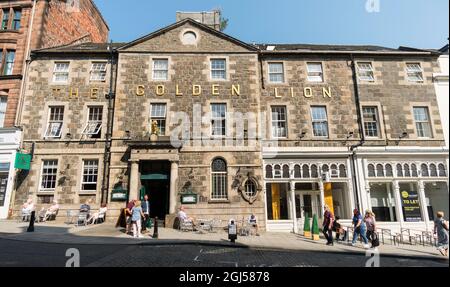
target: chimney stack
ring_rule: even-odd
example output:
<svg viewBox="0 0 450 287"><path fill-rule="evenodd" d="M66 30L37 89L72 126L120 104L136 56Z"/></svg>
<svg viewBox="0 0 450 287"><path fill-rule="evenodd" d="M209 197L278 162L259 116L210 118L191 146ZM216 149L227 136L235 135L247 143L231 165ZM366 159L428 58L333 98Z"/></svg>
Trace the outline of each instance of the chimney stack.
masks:
<svg viewBox="0 0 450 287"><path fill-rule="evenodd" d="M207 12L177 12L176 15L176 21L178 22L183 20L187 18L190 18L214 29L220 31L221 21L221 13L218 9L213 11Z"/></svg>

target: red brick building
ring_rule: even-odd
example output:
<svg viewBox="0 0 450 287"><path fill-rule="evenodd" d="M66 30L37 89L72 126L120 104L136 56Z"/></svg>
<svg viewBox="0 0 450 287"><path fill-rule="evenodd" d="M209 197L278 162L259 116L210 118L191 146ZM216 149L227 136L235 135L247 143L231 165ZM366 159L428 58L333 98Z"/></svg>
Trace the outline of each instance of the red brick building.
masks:
<svg viewBox="0 0 450 287"><path fill-rule="evenodd" d="M27 61L31 50L86 42L103 43L108 41L109 27L92 0L0 0L0 144L0 218L4 216L5 210L9 203L9 197L14 170L12 165L20 140L20 131L17 127L21 125L18 121L21 108L21 97L27 72Z"/></svg>

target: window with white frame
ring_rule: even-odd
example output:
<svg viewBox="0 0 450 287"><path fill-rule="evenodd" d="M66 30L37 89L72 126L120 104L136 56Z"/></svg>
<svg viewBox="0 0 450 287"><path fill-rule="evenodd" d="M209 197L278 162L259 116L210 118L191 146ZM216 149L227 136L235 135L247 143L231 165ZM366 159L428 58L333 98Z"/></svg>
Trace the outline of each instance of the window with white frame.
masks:
<svg viewBox="0 0 450 287"><path fill-rule="evenodd" d="M91 106L89 107L88 108L88 116L86 125L83 131L83 135L89 136L91 138L101 138L101 131L103 123L103 107L101 106Z"/></svg>
<svg viewBox="0 0 450 287"><path fill-rule="evenodd" d="M214 136L226 136L226 123L227 105L222 103L214 103L216 104L211 104L211 135Z"/></svg>
<svg viewBox="0 0 450 287"><path fill-rule="evenodd" d="M168 62L169 62L168 59L154 59L153 62L153 80L160 80L164 81L168 80L168 67L169 69Z"/></svg>
<svg viewBox="0 0 450 287"><path fill-rule="evenodd" d="M372 63L368 62L358 62L357 65L358 77L360 81L373 82L375 81L374 72L373 68Z"/></svg>
<svg viewBox="0 0 450 287"><path fill-rule="evenodd" d="M167 105L164 103L152 103L151 106L151 116L150 120L151 126L155 121L157 124L157 126L159 130L159 135L163 137L166 133L166 125L167 109Z"/></svg>
<svg viewBox="0 0 450 287"><path fill-rule="evenodd" d="M420 63L406 63L407 80L411 82L424 82L423 71Z"/></svg>
<svg viewBox="0 0 450 287"><path fill-rule="evenodd" d="M286 107L284 106L274 106L271 108L272 132L272 137L275 138L286 138L288 133L287 132L287 114Z"/></svg>
<svg viewBox="0 0 450 287"><path fill-rule="evenodd" d="M105 62L93 62L91 66L91 74L90 81L103 82L106 80L107 68L107 63Z"/></svg>
<svg viewBox="0 0 450 287"><path fill-rule="evenodd" d="M40 190L42 192L51 192L55 191L57 180L58 160L44 160L42 163L41 179Z"/></svg>
<svg viewBox="0 0 450 287"><path fill-rule="evenodd" d="M432 136L431 122L430 121L429 111L427 107L414 107L414 116L416 127L418 137L427 138L431 138Z"/></svg>
<svg viewBox="0 0 450 287"><path fill-rule="evenodd" d="M275 63L268 63L268 67L269 81L271 83L284 83L285 78L284 75L284 65L282 62L279 62Z"/></svg>
<svg viewBox="0 0 450 287"><path fill-rule="evenodd" d="M81 188L81 192L96 192L97 190L98 173L98 169L99 161L97 160L83 160L83 170Z"/></svg>
<svg viewBox="0 0 450 287"><path fill-rule="evenodd" d="M60 138L62 134L63 123L64 119L64 107L62 106L50 106L49 109L49 114L47 127L45 133L45 138Z"/></svg>
<svg viewBox="0 0 450 287"><path fill-rule="evenodd" d="M213 200L224 200L228 199L227 182L227 163L222 158L218 158L213 161L211 167L211 174L212 178L211 185L212 185L211 198Z"/></svg>
<svg viewBox="0 0 450 287"><path fill-rule="evenodd" d="M363 118L365 135L368 137L376 137L378 138L380 136L378 108L373 106L369 106L367 107L363 107Z"/></svg>
<svg viewBox="0 0 450 287"><path fill-rule="evenodd" d="M6 96L0 96L0 128L3 128L4 126L5 114L6 116L7 103L8 97Z"/></svg>
<svg viewBox="0 0 450 287"><path fill-rule="evenodd" d="M323 72L323 68L322 63L318 62L309 62L308 64L307 62L308 81L311 82L322 82L324 81Z"/></svg>
<svg viewBox="0 0 450 287"><path fill-rule="evenodd" d="M328 125L327 110L325 106L312 106L311 109L312 119L313 133L314 137L328 137Z"/></svg>
<svg viewBox="0 0 450 287"><path fill-rule="evenodd" d="M226 63L226 59L211 59L211 78L214 80L226 80L227 78Z"/></svg>
<svg viewBox="0 0 450 287"><path fill-rule="evenodd" d="M68 62L56 62L54 66L53 77L53 82L58 83L67 83L69 79L69 67L70 63Z"/></svg>
<svg viewBox="0 0 450 287"><path fill-rule="evenodd" d="M257 192L257 188L255 182L252 180L250 179L246 181L245 186L245 195L250 198L252 198L256 196Z"/></svg>

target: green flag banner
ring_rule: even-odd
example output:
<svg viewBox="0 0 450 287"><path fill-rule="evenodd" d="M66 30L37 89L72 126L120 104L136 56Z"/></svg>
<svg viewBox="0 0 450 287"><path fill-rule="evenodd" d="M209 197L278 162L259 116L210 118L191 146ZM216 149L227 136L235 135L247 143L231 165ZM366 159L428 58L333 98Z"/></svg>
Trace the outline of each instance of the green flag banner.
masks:
<svg viewBox="0 0 450 287"><path fill-rule="evenodd" d="M16 153L15 166L16 169L26 170L30 170L31 164L31 154Z"/></svg>

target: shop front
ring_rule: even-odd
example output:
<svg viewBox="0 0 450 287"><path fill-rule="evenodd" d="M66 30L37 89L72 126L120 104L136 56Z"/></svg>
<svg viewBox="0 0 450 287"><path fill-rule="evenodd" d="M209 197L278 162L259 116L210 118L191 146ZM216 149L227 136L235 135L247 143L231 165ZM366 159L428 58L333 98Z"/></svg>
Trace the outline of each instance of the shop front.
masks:
<svg viewBox="0 0 450 287"><path fill-rule="evenodd" d="M345 221L351 219L352 211L355 205L351 175L349 171L349 160L341 158L339 159L330 159L316 160L304 158L306 159L285 160L267 159L264 164L265 172L265 186L267 217L267 231L301 232L306 218L312 219L315 216L322 220L325 205L329 206L335 214Z"/></svg>
<svg viewBox="0 0 450 287"><path fill-rule="evenodd" d="M19 147L20 140L21 136L21 131L15 128L2 128L0 131L0 219L6 219L9 213L10 205L14 184L15 170L14 166L16 154Z"/></svg>
<svg viewBox="0 0 450 287"><path fill-rule="evenodd" d="M398 232L402 229L410 229L420 231L431 231L433 227L433 222L437 212L442 211L448 216L449 208L448 173L447 163L437 158L430 158L427 160L410 160L398 158L387 161L376 159L363 159L364 172L365 192L363 196L363 203L365 207L372 210L376 215L380 227L389 229L394 232Z"/></svg>

